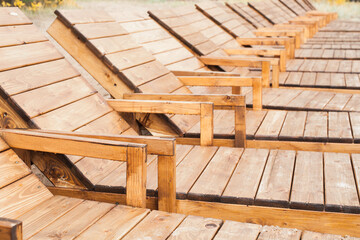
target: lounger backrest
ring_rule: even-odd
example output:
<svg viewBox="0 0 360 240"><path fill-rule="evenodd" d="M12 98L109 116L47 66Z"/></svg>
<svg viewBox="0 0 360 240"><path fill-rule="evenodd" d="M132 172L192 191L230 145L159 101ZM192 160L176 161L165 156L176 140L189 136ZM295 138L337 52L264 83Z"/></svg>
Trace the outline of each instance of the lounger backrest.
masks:
<svg viewBox="0 0 360 240"><path fill-rule="evenodd" d="M270 27L274 25L270 22L260 14L253 9L247 5L239 2L240 3L225 3L227 7L228 7L244 19L248 21L254 26L257 28L268 27Z"/></svg>
<svg viewBox="0 0 360 240"><path fill-rule="evenodd" d="M234 37L256 37L251 31L257 29L245 20L237 15L237 14L227 7L222 3L210 2L204 2L195 4L196 8L209 18L220 26Z"/></svg>
<svg viewBox="0 0 360 240"><path fill-rule="evenodd" d="M311 11L312 10L310 6L306 3L304 2L306 1L300 0L296 0L297 3L306 11Z"/></svg>
<svg viewBox="0 0 360 240"><path fill-rule="evenodd" d="M270 0L271 4L272 4L278 8L279 9L274 8L280 13L284 14L286 15L283 15L288 21L298 16L292 11L284 5L278 0Z"/></svg>
<svg viewBox="0 0 360 240"><path fill-rule="evenodd" d="M205 71L209 70L194 54L194 53L152 19L149 16L146 11L128 11L127 9L126 14L121 13L117 14L116 19L121 25L131 36L134 40L150 52L153 56L170 70Z"/></svg>
<svg viewBox="0 0 360 240"><path fill-rule="evenodd" d="M222 48L239 48L239 45L234 38L200 12L196 10L194 6L189 6L187 7L179 8L175 10L171 9L153 10L148 12L151 18L152 18L181 41L188 47L194 51L197 55L202 56L206 55L211 56L228 56ZM239 68L224 66L220 67L228 72L233 71L244 71L244 68Z"/></svg>
<svg viewBox="0 0 360 240"><path fill-rule="evenodd" d="M295 13L295 14L299 16L307 14L306 13L305 9L304 9L294 0L278 0L282 3Z"/></svg>
<svg viewBox="0 0 360 240"><path fill-rule="evenodd" d="M288 21L286 17L284 17L284 14L281 9L280 9L276 6L270 1L266 1L266 5L264 2L252 1L254 2L249 2L248 5L264 17L268 20L273 24L276 24L287 23Z"/></svg>

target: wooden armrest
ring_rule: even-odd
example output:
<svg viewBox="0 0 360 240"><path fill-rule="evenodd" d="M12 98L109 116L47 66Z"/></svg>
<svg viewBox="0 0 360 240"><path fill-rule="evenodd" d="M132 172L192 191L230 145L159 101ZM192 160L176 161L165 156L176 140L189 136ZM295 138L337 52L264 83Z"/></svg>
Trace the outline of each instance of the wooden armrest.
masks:
<svg viewBox="0 0 360 240"><path fill-rule="evenodd" d="M16 148L36 151L75 155L96 158L103 158L118 161L127 161L127 171L126 182L127 186L126 197L126 201L128 205L136 207L146 207L146 144L129 143L109 140L89 138L73 136L30 131L13 129L0 130L2 137L11 148Z"/></svg>
<svg viewBox="0 0 360 240"><path fill-rule="evenodd" d="M0 239L5 240L21 240L23 239L22 228L22 222L17 220L10 219L4 218L0 218Z"/></svg>
<svg viewBox="0 0 360 240"><path fill-rule="evenodd" d="M279 59L273 58L248 58L226 57L208 57L204 56L199 58L204 64L209 65L216 65L220 66L222 65L226 66L247 67L256 67L261 68L262 72L262 78L263 86L270 87L270 66L274 67L272 72L273 76L273 80L278 87L279 75Z"/></svg>
<svg viewBox="0 0 360 240"><path fill-rule="evenodd" d="M263 38L257 37L259 38L236 38L237 42L241 45L282 45L285 47L287 54L289 58L294 58L295 54L295 39L293 38L284 37L280 38L273 38L275 37L269 38Z"/></svg>
<svg viewBox="0 0 360 240"><path fill-rule="evenodd" d="M203 102L210 102L214 104L214 106L245 106L245 96L237 95L211 94L201 94L197 95L193 94L153 94L133 93L128 94L124 94L124 99L141 100L150 100L173 101L180 101Z"/></svg>
<svg viewBox="0 0 360 240"><path fill-rule="evenodd" d="M200 115L200 122L201 128L200 139L201 145L213 145L213 124L214 104L206 102L188 102L166 101L142 100L123 100L117 99L115 100L107 100L107 103L115 110L120 112L141 113L149 113L172 114L195 115Z"/></svg>
<svg viewBox="0 0 360 240"><path fill-rule="evenodd" d="M225 72L215 71L172 71L172 73L176 76L240 76L240 74L236 73Z"/></svg>
<svg viewBox="0 0 360 240"><path fill-rule="evenodd" d="M147 145L147 153L152 155L171 156L175 156L175 152L176 138L164 138L149 136L140 136L110 135L94 134L75 132L66 132L54 131L46 130L46 131L38 129L30 129L27 131L41 132L55 134L70 136L88 138L116 141L132 143L145 144Z"/></svg>
<svg viewBox="0 0 360 240"><path fill-rule="evenodd" d="M286 71L286 50L284 49L267 49L247 48L242 48L240 49L224 49L225 52L229 55L239 55L243 54L248 55L268 55L279 56L279 65L281 73Z"/></svg>

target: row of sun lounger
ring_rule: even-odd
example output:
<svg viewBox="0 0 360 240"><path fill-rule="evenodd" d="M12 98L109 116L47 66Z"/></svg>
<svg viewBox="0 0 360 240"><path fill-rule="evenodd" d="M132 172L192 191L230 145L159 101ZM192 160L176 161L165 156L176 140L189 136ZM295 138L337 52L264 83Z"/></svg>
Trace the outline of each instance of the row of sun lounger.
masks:
<svg viewBox="0 0 360 240"><path fill-rule="evenodd" d="M360 235L360 152L359 65L357 22L337 20L337 14L318 12L308 0L271 0L264 2L252 2L248 4L206 2L175 9L154 9L147 12L125 12L114 15L98 10L57 10L55 19L47 31L110 95L111 99L104 98L68 61L18 8L0 8L0 90L1 94L0 189L0 239L357 239Z"/></svg>

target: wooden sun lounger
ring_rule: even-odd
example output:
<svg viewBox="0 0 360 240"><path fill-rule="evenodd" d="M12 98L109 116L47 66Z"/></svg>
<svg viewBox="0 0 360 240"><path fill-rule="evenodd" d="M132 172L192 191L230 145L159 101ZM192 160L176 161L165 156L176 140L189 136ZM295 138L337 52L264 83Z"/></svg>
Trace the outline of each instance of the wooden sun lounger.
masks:
<svg viewBox="0 0 360 240"><path fill-rule="evenodd" d="M305 40L298 35L295 35L297 33L302 33L298 30L294 30L298 32L293 32L289 29L280 31L275 29L263 28L257 30L253 25L246 21L240 16L230 9L221 3L207 2L196 4L196 8L213 21L220 26L226 31L236 38L242 36L243 28L251 29L258 36L281 36L280 33L284 33L282 36L290 36L291 31L296 40L296 46L298 49ZM309 49L299 49L295 50L295 58L308 59L319 59L360 60L360 50L347 50L343 49L329 50L316 49L316 50L307 48ZM356 43L356 39L360 40L360 34L359 36L355 36L352 40ZM333 35L328 34L329 39L331 36L336 38L336 33ZM237 8L234 10L239 9L235 5L232 9ZM242 8L240 13L245 12ZM321 32L320 36L325 34ZM231 7L230 3L227 5ZM242 14L243 17L246 14ZM321 38L321 36L316 37Z"/></svg>
<svg viewBox="0 0 360 240"><path fill-rule="evenodd" d="M356 42L346 42L355 37L357 37L356 34L352 33L343 32L339 37L339 33L333 33L324 35L322 32L318 32L313 38L307 39L307 42L301 45L301 49L307 49L311 48L316 49L332 49L337 51L348 50L360 50L360 45ZM274 25L268 20L251 7L243 3L225 3L226 5L245 20L250 24L256 29L269 28L290 29L294 28L290 25ZM337 55L329 53L328 58L332 58L335 56L341 56L341 53L337 53ZM352 53L348 53L346 57L349 58L353 58L357 56L349 55ZM327 28L325 27L319 30ZM324 53L324 57L327 57ZM306 30L306 28L303 29Z"/></svg>
<svg viewBox="0 0 360 240"><path fill-rule="evenodd" d="M86 24L76 24L77 19L72 18L73 12L62 11L57 13L59 17L53 24L48 31L70 54L84 66L111 95L117 98L138 99L177 99L170 94L182 93L186 90L188 94L193 93L183 84L200 85L193 82L202 79L209 82L211 78L195 77L188 76L177 78L159 62L153 58L149 58L149 52L132 41L119 22L101 23L98 19ZM270 110L272 111L255 112L249 111L247 116L251 123L252 127L248 126L247 131L247 139L266 139L281 140L290 139L302 141L332 141L332 138L328 138L328 132L327 123L329 118L332 126L333 120L339 121L344 118L350 127L350 119L348 114L352 115L357 113L349 113L303 112L299 113ZM225 125L221 123L226 119L234 119L232 111L216 111L214 118L214 132L220 135L233 134L233 125ZM188 137L198 132L200 127L198 120L177 116L171 118ZM112 70L104 75L94 68L76 53L74 47L81 48L84 53L80 54L103 68L102 72ZM309 101L309 96L314 93L305 91L297 97L298 109L303 107L303 101ZM318 100L312 99L312 104L320 103L329 93L319 92L317 96ZM293 125L292 114L300 114L304 117L297 118L301 127ZM280 137L286 132L291 135L295 133L293 127L298 129L298 137ZM133 26L150 26L155 23L146 22L133 23ZM140 122L151 129L151 122L144 119L139 118ZM134 88L130 91L141 92L144 94L123 94L130 90L130 82ZM123 67L117 59L127 59L127 66ZM310 129L317 129L316 137L305 136L311 134ZM77 11L77 15L90 15L85 11ZM131 48L122 44L122 39L126 39L127 44L131 44ZM106 84L109 76L114 80L113 84ZM318 126L324 124L324 131L318 132ZM146 70L150 68L157 70L150 75ZM279 98L277 102L281 104L286 98ZM333 119L333 114L345 116ZM103 29L101 34L94 31L99 28ZM66 22L74 25L63 25L62 18ZM201 93L209 93L205 88ZM356 125L351 124L354 131ZM120 33L114 33L114 28ZM165 78L167 84L162 83ZM84 41L75 40L79 38ZM288 97L295 93L293 91ZM335 96L331 95L330 100ZM96 32L97 36L92 36ZM128 84L124 88L124 83Z"/></svg>
<svg viewBox="0 0 360 240"><path fill-rule="evenodd" d="M161 11L153 12L151 16L154 16L159 23L187 46L195 52L199 56L208 55L210 54L216 56L225 54L220 51L224 48L233 48L236 43L235 40L231 39L229 34L209 20L204 19L204 16L199 16L200 13L192 9L191 14L171 10L167 11L168 16L161 17ZM320 87L343 88L347 88L345 81L342 81L341 87L337 87L334 80L333 83L325 78L317 81L314 77L315 75L322 76L322 73L327 73L331 75L337 75L335 73L350 73L357 80L359 71L358 65L360 61L352 60L313 60L295 59L293 60L288 60L286 70L289 72L302 72L297 74L299 78L294 79L295 81L289 81L287 85L287 78L289 74L280 73L281 77L280 78L279 83L283 85L293 86ZM305 72L305 76L311 73L313 76L302 81L302 77ZM182 25L172 27L170 21L175 21ZM191 38L192 34L193 33L198 37L195 39ZM187 19L191 19L192 23L190 23ZM225 69L226 71L230 71L233 69ZM236 40L242 42L241 38ZM198 15L198 18L193 17ZM350 83L349 88L352 88ZM186 23L184 26L181 24ZM200 41L197 39L203 39Z"/></svg>
<svg viewBox="0 0 360 240"><path fill-rule="evenodd" d="M133 207L115 204L116 200L96 201L74 198L52 194L31 171L26 165L4 141L0 140L1 151L0 158L0 236L1 240L49 239L137 239L193 239L197 238L206 239L248 239L289 238L298 240L340 238L338 236L294 229L265 226L261 225L194 216Z"/></svg>
<svg viewBox="0 0 360 240"><path fill-rule="evenodd" d="M335 234L359 236L357 215L346 213L333 213L328 211L356 212L359 206L354 197L357 182L358 170L348 166L357 166L356 149L343 144L311 144L309 148L324 150L328 148L334 153L320 153L318 163L326 163L310 169L317 169L317 175L309 172L306 166L296 165L304 162L295 156L307 153L284 150L272 150L248 149L208 146L176 145L177 154L175 159L174 152L174 140L144 137L128 136L123 134L137 135L137 128L134 121L129 121L132 127L118 114L108 104L121 102L115 100L107 102L91 88L94 92L89 97L79 94L89 87L86 82L55 49L45 38L42 42L34 42L40 35L35 31L22 35L12 21L24 16L19 9L9 9L7 21L1 22L2 26L11 26L13 32L7 36L12 40L0 47L1 56L7 56L5 60L1 58L0 82L2 87L1 104L2 128L27 128L31 126L55 131L31 131L9 130L3 131L3 137L13 147L20 148L34 147L37 152L16 152L30 164L29 158L51 182L54 186L49 188L53 194L75 197L95 201L126 204L126 196L117 192L123 191L126 184L125 175L127 164L100 158L124 156L107 150L114 140L146 144L148 153L158 155L158 158L149 156L147 162L147 169L146 187L148 191L146 206L152 209L168 209L183 214L193 214L199 216L283 226ZM248 176L258 182L253 184L261 187L262 194L253 192L254 205L235 204L172 198L172 205L161 205L161 199L166 202L171 197L162 195L161 188L169 188L168 194L182 194L197 190L191 186L199 185L198 189L218 189L216 193L209 193L214 197L225 190L231 181L238 183L238 176L247 178L246 174L259 174L250 169L243 171L243 167L253 167L259 171L260 165L255 166L247 163L248 157L258 157L257 151L263 151L267 161L261 167L268 177ZM272 207L285 201L277 196L284 196L281 184L288 182L287 192L292 192L293 200L292 206L303 209L308 208L307 197L313 190L303 192L304 180L310 176L317 176L316 183L328 186L320 196L326 212ZM96 153L93 145L84 149L70 142L59 153L67 154L69 161L63 160L66 155L47 153L41 151L59 152L36 142L39 136L44 134L52 139L89 139L96 143L105 143L100 154ZM50 218L45 214L41 223L51 224L40 231L39 236L57 233L65 235L78 232L70 231L60 232L53 230L69 222L76 222L74 215L79 216L79 212L75 212L57 223L54 217ZM95 219L88 216L99 209L91 206L99 204L92 201L79 222L92 221L80 230L80 234L84 228L92 231L95 227L87 228ZM90 60L94 69L101 67L77 42L72 41L85 59ZM86 14L87 21L110 20L97 10ZM247 144L259 147L264 146L271 147L276 142L259 140ZM296 198L294 179L300 179L302 192L300 197ZM327 181L334 179L341 179L345 183L334 190L332 182ZM1 194L8 196L9 191L4 186L0 194L0 201L10 199L9 197L3 198ZM42 214L41 209L29 210L27 217L33 219L31 213ZM64 102L65 96L79 95L79 99ZM341 162L344 170L339 171L338 157L349 159ZM166 129L171 129L159 118L156 123ZM113 74L105 68L101 68L108 75L108 79L115 79ZM288 179L270 177L285 172ZM22 55L10 54L2 55L5 51L14 53L15 49L21 51ZM30 193L29 197L39 205L41 200ZM101 204L100 208L106 212L111 211L113 204L108 208ZM336 198L337 194L349 194L350 198ZM0 204L0 208L12 209L13 205ZM74 78L82 78L81 83L75 86ZM274 190L268 191L266 186L280 186ZM313 164L308 157L304 157L305 164ZM290 148L296 146L296 141L285 145ZM32 48L44 43L37 52ZM57 142L51 146L56 148L62 145ZM60 59L52 59L54 51ZM28 189L42 190L36 185ZM293 168L289 171L289 162L293 162ZM174 178L176 173L176 180L163 180L162 175L165 179ZM303 143L300 147L307 149L308 145ZM30 207L21 200L22 207ZM343 154L335 153L340 151L352 152ZM120 81L116 81L117 86L123 86ZM21 196L25 196L23 190L19 189ZM205 195L200 192L191 196ZM260 197L255 204L255 195ZM148 232L140 228L137 232ZM165 149L171 150L167 156ZM351 185L351 190L343 187ZM247 197L240 193L240 198ZM73 155L88 156L84 158ZM332 170L336 164L337 171ZM33 27L30 23L26 23L29 27ZM278 174L272 171L278 169ZM299 223L298 218L304 219ZM327 201L325 206L325 193ZM333 196L335 200L329 201Z"/></svg>

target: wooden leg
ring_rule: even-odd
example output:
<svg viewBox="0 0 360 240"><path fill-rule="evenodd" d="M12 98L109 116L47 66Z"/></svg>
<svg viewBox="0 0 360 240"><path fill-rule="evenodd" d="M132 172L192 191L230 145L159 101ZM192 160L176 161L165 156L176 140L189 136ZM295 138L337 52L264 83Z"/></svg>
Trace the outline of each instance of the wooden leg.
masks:
<svg viewBox="0 0 360 240"><path fill-rule="evenodd" d="M162 211L171 212L176 212L176 154L173 156L158 156L158 209Z"/></svg>
<svg viewBox="0 0 360 240"><path fill-rule="evenodd" d="M22 228L22 222L17 220L10 219L4 218L0 218L0 239L5 240L21 240L23 239Z"/></svg>
<svg viewBox="0 0 360 240"><path fill-rule="evenodd" d="M211 146L213 143L213 127L214 109L213 104L201 104L200 126L200 145L205 146Z"/></svg>
<svg viewBox="0 0 360 240"><path fill-rule="evenodd" d="M261 110L262 108L262 84L260 79L256 80L253 80L252 86L253 90L253 110Z"/></svg>
<svg viewBox="0 0 360 240"><path fill-rule="evenodd" d="M286 53L285 51L281 51L279 60L279 64L280 70L281 72L285 72L286 70Z"/></svg>
<svg viewBox="0 0 360 240"><path fill-rule="evenodd" d="M232 87L232 94L240 95L241 93L241 87Z"/></svg>
<svg viewBox="0 0 360 240"><path fill-rule="evenodd" d="M235 107L235 147L238 147L245 148L246 146L246 107L244 106L239 106Z"/></svg>
<svg viewBox="0 0 360 240"><path fill-rule="evenodd" d="M126 187L126 204L130 206L144 208L146 207L146 178L147 164L146 166L147 153L146 148L136 147L129 147L127 154L127 164Z"/></svg>
<svg viewBox="0 0 360 240"><path fill-rule="evenodd" d="M263 87L270 87L270 62L263 61L262 64L262 83Z"/></svg>
<svg viewBox="0 0 360 240"><path fill-rule="evenodd" d="M277 88L279 87L279 65L272 65L272 87Z"/></svg>

